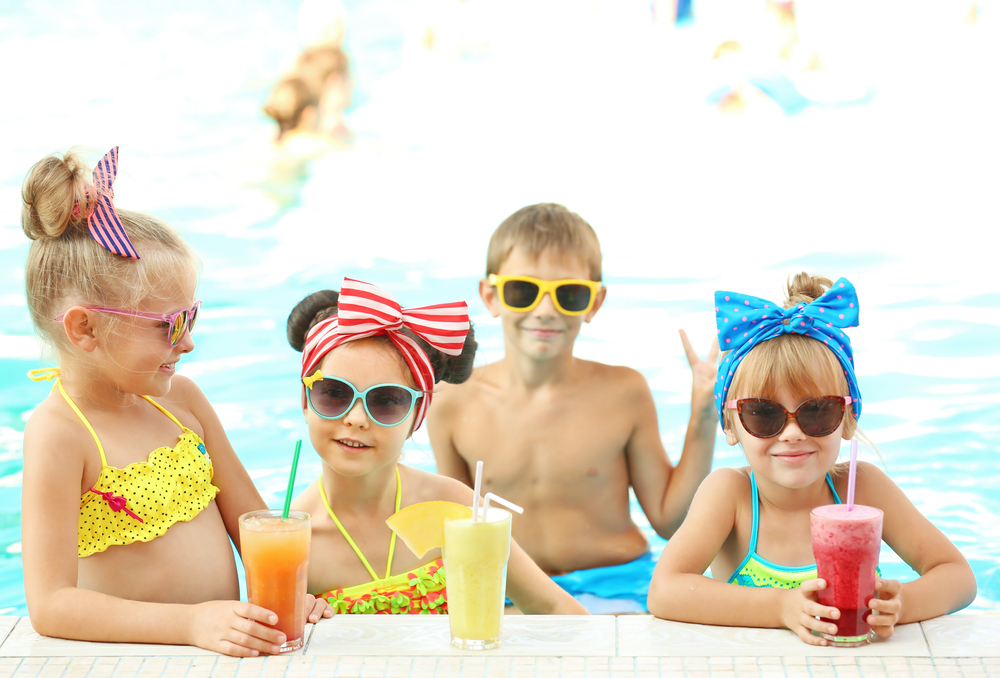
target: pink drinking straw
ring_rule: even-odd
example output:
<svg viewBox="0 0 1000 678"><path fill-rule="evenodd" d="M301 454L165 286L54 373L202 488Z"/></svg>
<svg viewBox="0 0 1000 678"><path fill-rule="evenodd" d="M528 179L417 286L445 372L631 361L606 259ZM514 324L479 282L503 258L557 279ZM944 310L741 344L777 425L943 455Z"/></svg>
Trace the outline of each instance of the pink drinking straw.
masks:
<svg viewBox="0 0 1000 678"><path fill-rule="evenodd" d="M858 441L854 437L851 442L851 450L848 485L847 502L847 507L848 511L852 511L854 506L856 479Z"/></svg>
<svg viewBox="0 0 1000 678"><path fill-rule="evenodd" d="M483 461L477 461L474 485L473 512L473 522L476 523L479 519L479 514L480 496L482 477L483 465Z"/></svg>

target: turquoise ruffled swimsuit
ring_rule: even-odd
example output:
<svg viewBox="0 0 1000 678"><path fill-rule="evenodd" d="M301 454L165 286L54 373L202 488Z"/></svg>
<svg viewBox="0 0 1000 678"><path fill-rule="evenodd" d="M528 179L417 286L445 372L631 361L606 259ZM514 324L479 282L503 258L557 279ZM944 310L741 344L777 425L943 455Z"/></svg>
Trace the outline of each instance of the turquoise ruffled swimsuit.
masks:
<svg viewBox="0 0 1000 678"><path fill-rule="evenodd" d="M801 567L787 567L773 563L759 556L756 551L759 523L759 494L757 485L752 470L750 476L752 491L752 505L753 511L751 537L748 553L740 565L727 582L750 587L798 588L805 580L817 578L817 568L815 564ZM831 476L827 473L826 478L836 504L842 503L834 487ZM882 576L877 567L876 572Z"/></svg>

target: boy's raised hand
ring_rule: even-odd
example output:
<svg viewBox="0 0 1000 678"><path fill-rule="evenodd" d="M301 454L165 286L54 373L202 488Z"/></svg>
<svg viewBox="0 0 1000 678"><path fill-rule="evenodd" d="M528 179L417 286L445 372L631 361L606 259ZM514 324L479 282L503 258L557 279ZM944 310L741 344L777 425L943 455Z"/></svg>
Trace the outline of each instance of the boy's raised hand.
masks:
<svg viewBox="0 0 1000 678"><path fill-rule="evenodd" d="M707 358L702 360L691 343L684 329L678 329L692 372L692 402L697 399L702 400L707 397L709 402L714 401L714 388L717 375L718 359L720 351L718 341L714 338Z"/></svg>
<svg viewBox="0 0 1000 678"><path fill-rule="evenodd" d="M804 581L801 586L791 589L782 589L782 602L781 619L784 626L792 631L808 644L826 646L829 642L818 635L814 635L813 630L823 633L836 634L836 625L821 621L817 616L836 620L841 614L837 608L821 605L817 599L817 591L827 588L825 580L816 578Z"/></svg>
<svg viewBox="0 0 1000 678"><path fill-rule="evenodd" d="M901 583L897 580L887 580L877 577L875 585L876 594L877 598L873 598L869 603L869 607L873 610L873 614L869 615L866 620L877 635L885 640L892 636L902 608L901 593Z"/></svg>

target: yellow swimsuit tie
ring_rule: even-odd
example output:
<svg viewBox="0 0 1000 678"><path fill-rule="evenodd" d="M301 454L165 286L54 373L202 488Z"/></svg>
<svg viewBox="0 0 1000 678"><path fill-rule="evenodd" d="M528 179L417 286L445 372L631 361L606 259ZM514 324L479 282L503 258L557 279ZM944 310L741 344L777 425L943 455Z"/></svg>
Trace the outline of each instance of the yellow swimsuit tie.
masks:
<svg viewBox="0 0 1000 678"><path fill-rule="evenodd" d="M27 374L28 378L36 382L45 381L49 381L60 376L60 368L56 367L50 367L48 368L37 368L29 370Z"/></svg>

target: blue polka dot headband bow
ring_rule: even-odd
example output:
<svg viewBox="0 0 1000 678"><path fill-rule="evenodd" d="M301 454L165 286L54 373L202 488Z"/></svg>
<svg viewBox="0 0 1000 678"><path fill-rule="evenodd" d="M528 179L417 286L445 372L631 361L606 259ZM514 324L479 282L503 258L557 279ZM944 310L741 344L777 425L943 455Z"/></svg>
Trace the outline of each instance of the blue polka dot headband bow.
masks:
<svg viewBox="0 0 1000 678"><path fill-rule="evenodd" d="M800 303L788 309L783 309L780 305L757 297L724 291L716 291L715 297L718 338L721 349L730 352L720 365L715 386L715 399L721 422L727 393L737 367L747 353L759 343L786 333L803 334L824 343L835 354L843 368L849 387L856 419L861 413L861 397L854 369L852 346L844 328L854 327L859 324L858 300L854 286L846 278L839 278L829 290L809 304Z"/></svg>

